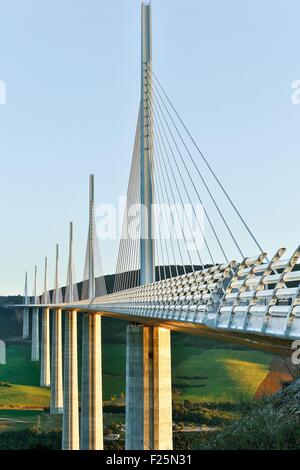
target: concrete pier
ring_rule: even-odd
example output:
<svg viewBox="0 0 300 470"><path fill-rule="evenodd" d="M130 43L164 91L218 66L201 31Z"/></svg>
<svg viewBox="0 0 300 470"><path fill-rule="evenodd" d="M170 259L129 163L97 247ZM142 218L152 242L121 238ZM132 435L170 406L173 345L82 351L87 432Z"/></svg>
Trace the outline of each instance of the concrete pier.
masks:
<svg viewBox="0 0 300 470"><path fill-rule="evenodd" d="M60 309L58 309L53 311L52 320L52 331L51 354L51 395L50 414L63 414L63 395L62 354L62 313Z"/></svg>
<svg viewBox="0 0 300 470"><path fill-rule="evenodd" d="M26 308L26 306L23 310L23 339L28 339L29 337L29 308Z"/></svg>
<svg viewBox="0 0 300 470"><path fill-rule="evenodd" d="M37 308L33 308L32 311L32 333L31 354L31 361L39 361L39 309Z"/></svg>
<svg viewBox="0 0 300 470"><path fill-rule="evenodd" d="M50 336L49 313L49 308L44 308L42 312L42 325L41 348L41 356L40 379L40 387L50 387Z"/></svg>
<svg viewBox="0 0 300 470"><path fill-rule="evenodd" d="M81 450L103 450L103 427L102 404L102 362L101 339L101 316L97 314L84 314L82 320L83 324L82 339L82 378L81 401L81 418L80 441L80 446Z"/></svg>
<svg viewBox="0 0 300 470"><path fill-rule="evenodd" d="M64 352L64 364L63 403L64 411L63 416L62 439L62 450L79 450L79 420L78 397L78 372L77 349L77 312L65 312L65 329Z"/></svg>
<svg viewBox="0 0 300 470"><path fill-rule="evenodd" d="M126 421L125 444L126 450L169 450L173 449L172 436L172 401L171 378L171 358L170 331L163 328L131 324L127 326L126 339L127 343L126 350Z"/></svg>

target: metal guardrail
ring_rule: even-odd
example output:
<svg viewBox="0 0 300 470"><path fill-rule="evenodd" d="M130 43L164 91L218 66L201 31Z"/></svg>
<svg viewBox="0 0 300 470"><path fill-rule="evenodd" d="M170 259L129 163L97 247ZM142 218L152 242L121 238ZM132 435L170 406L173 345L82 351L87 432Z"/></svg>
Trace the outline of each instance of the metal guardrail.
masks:
<svg viewBox="0 0 300 470"><path fill-rule="evenodd" d="M134 318L156 319L198 325L203 325L211 329L244 333L265 335L279 338L300 339L300 271L297 265L300 258L300 248L299 246L290 259L281 259L286 250L282 247L267 264L265 261L267 254L263 253L257 257L247 258L239 264L234 261L227 264L220 265L142 286L89 300L60 304L40 305L37 307L61 308L65 310L91 311L106 312Z"/></svg>

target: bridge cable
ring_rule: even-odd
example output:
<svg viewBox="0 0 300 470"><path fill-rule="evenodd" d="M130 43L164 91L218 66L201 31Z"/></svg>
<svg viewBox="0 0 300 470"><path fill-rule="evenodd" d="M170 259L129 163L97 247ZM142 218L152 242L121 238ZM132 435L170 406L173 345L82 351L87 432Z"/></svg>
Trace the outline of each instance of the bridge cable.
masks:
<svg viewBox="0 0 300 470"><path fill-rule="evenodd" d="M160 246L160 247L162 255L162 259L165 278L166 279L167 279L166 268L163 255L162 240L164 240L165 244L166 253L169 267L169 277L172 277L172 272L169 253L167 242L164 223L163 225L162 223L163 231L163 235L162 237L162 232L158 221L155 222L157 222L159 238L157 239L157 243L159 239L160 242L156 244ZM153 173L154 179L157 184L155 184L155 188L159 188L158 187L157 169L156 166L154 163ZM157 189L156 193L159 206L160 207L162 207L160 193ZM168 223L168 227L169 229L169 225ZM169 232L170 234L170 229Z"/></svg>
<svg viewBox="0 0 300 470"><path fill-rule="evenodd" d="M209 216L198 191L187 167L181 152L178 146L175 138L172 132L165 116L157 98L157 95L154 93L155 100L158 106L154 103L155 108L159 107L160 112L163 117L176 148L180 156L182 162L191 182L199 200L200 204L202 204L203 209L220 248L226 260L228 263L228 259L218 236ZM226 221L218 205L202 175L198 168L197 171L211 198L231 237L241 256L244 258L243 253L236 239ZM179 135L187 151L191 158L191 155L171 116L170 115L171 120ZM206 242L209 253L211 254L209 249ZM203 234L204 240L205 242L206 240Z"/></svg>
<svg viewBox="0 0 300 470"><path fill-rule="evenodd" d="M173 178L181 203L182 207L184 207L183 201L176 178L174 172L171 162L169 154L162 136L158 122L154 115L154 129L159 131L158 132L161 140L163 144L165 150L165 154L167 158L169 165ZM199 251L195 240L193 237L193 233L185 210L183 210L184 215L185 215L194 244L202 267L204 270L204 265ZM171 153L175 162L175 159L174 153L167 135L164 127L160 118L159 114L157 114L159 121L163 131ZM191 206L192 203L189 196L188 191L181 177L181 180L185 189L186 194L189 199ZM191 264L192 266L193 264L190 257L189 251L187 250ZM183 234L186 245L187 243L185 235L183 230ZM180 176L180 171L177 165L176 166L177 170ZM152 107L152 102L151 105ZM178 207L177 210L178 212Z"/></svg>
<svg viewBox="0 0 300 470"><path fill-rule="evenodd" d="M161 143L164 148L165 154L167 158L171 172L181 203L183 208L183 202L178 185L176 179L171 163L167 149L161 133L160 129L157 124L157 120L154 118L153 124L156 137L161 149ZM180 217L179 215L175 197L172 186L170 181L169 174L163 154L161 151L162 160L167 178L170 190L172 194L173 199L177 214L178 219L180 222ZM187 242L185 234L181 222L180 223L181 229L185 244L186 249L193 272L195 271L194 267L189 251L187 247ZM194 239L192 238L195 244L196 250L198 253L200 260L200 264L204 270L204 266L203 264ZM186 213L183 211L189 225L190 230L192 234L192 231Z"/></svg>
<svg viewBox="0 0 300 470"><path fill-rule="evenodd" d="M159 205L162 206L161 202L163 199L163 189L162 180L163 180L168 205L169 209L171 206L169 196L166 185L166 182L164 177L164 173L161 171L162 175L162 179L161 177L158 166L154 164L155 173L156 173L157 188L160 188L157 191ZM178 266L177 265L171 230L169 218L167 216L167 225L168 231L170 235L170 241L173 258L175 267L176 275L179 276ZM159 153L157 144L155 136L152 136L153 142L154 142L154 146L153 150L157 157L157 163L160 163L159 157ZM184 263L182 255L178 238L176 238L178 247L183 267ZM170 276L172 277L172 269L169 261ZM171 217L173 214L171 211ZM165 242L166 244L166 239Z"/></svg>
<svg viewBox="0 0 300 470"><path fill-rule="evenodd" d="M219 179L211 166L196 142L192 136L184 122L180 116L168 95L165 90L162 86L157 77L151 67L151 74L154 78L159 87L166 98L169 104L173 110L187 134L207 167L219 186L232 207L240 220L256 245L263 254L264 251L246 222L239 211L231 198L223 185ZM194 166L199 174L200 173L193 157L190 155ZM148 63L147 65L150 70L150 66Z"/></svg>
<svg viewBox="0 0 300 470"><path fill-rule="evenodd" d="M210 217L203 202L201 197L188 168L181 152L178 146L175 138L169 126L165 115L159 103L157 96L155 92L152 93L154 97L160 110L161 114L164 118L170 134L180 157L182 163L185 169L187 174L196 194L206 216L212 231L222 253L226 261L226 262L230 262L229 261L222 244L214 226ZM200 225L198 222L199 227L200 227L205 244L213 264L216 264L213 258L209 247ZM195 212L193 207L194 215L196 216ZM154 104L154 105L157 110L155 103ZM186 149L187 149L186 145L184 144Z"/></svg>
<svg viewBox="0 0 300 470"><path fill-rule="evenodd" d="M179 167L173 151L171 150L171 152L174 161L179 175L187 196L192 209L199 228L200 228L201 233L207 249L209 256L211 260L212 264L216 264L213 257L202 228L200 223L197 217L194 206L192 202L186 185L184 181ZM169 127L164 115L163 116L168 128L170 134L177 150L183 162L189 177L197 193L196 188L192 179L187 169L182 155L178 147L174 137ZM206 211L200 197L199 198L200 203L205 211ZM160 118L160 117L156 106L154 102L154 106L158 116ZM161 125L163 129L166 137L165 128L160 120ZM171 147L168 138L167 139L170 149ZM223 251L226 260L226 255L224 251Z"/></svg>

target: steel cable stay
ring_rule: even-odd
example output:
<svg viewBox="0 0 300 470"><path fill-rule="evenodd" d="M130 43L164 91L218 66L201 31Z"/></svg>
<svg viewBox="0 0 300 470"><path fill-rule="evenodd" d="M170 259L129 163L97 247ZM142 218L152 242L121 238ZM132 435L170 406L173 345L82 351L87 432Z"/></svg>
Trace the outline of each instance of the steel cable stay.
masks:
<svg viewBox="0 0 300 470"><path fill-rule="evenodd" d="M135 138L133 155L129 178L124 216L123 219L121 234L121 238L119 244L119 248L117 261L116 274L114 285L114 293L122 290L124 274L124 270L126 257L125 250L125 239L126 241L125 231L128 224L126 219L128 211L128 203L131 199L132 193L135 189L136 185L132 184L133 180L133 175L137 172L138 168L139 161L138 157L139 157L137 150L139 147L140 138L139 131L140 116L140 112L139 112L136 130L136 134Z"/></svg>
<svg viewBox="0 0 300 470"><path fill-rule="evenodd" d="M153 123L154 127L155 135L156 133L158 139L162 143L168 163L169 168L171 171L172 176L180 201L182 208L184 208L184 205L181 193L174 171L168 151L159 126L156 118L154 117ZM187 222L191 236L191 238L195 246L195 250L197 253L199 258L200 264L204 270L204 265L199 251L195 240L193 234L190 224L190 222L188 218L185 210L183 210L183 213ZM168 173L169 173L165 164L164 156L162 160L164 164L164 168L167 176L170 188L172 191L172 187L169 178ZM194 272L194 265L191 259L190 254L188 248L187 250L188 256L193 270ZM180 218L179 215L175 197L174 196L175 205L178 219ZM170 150L172 153L172 148L164 131L164 133ZM187 242L185 234L183 229L182 233L187 249ZM163 153L161 154L163 157Z"/></svg>
<svg viewBox="0 0 300 470"><path fill-rule="evenodd" d="M227 257L219 238L208 214L197 189L194 181L191 176L175 138L170 128L169 124L165 115L155 94L153 94L155 98L155 102L154 104L156 111L162 115L167 126L169 132L172 138L174 144L180 156L181 160L190 180L195 191L199 201L202 205L216 239L221 250L224 256L226 261L228 261L228 257ZM223 222L233 241L242 259L244 256L240 246L239 245L223 214L204 178L197 167L197 172L209 195ZM191 155L184 141L182 141L189 155ZM171 122L175 125L173 121ZM158 106L159 112L157 109Z"/></svg>
<svg viewBox="0 0 300 470"><path fill-rule="evenodd" d="M125 216L126 224L126 239L128 247L124 270L125 272L125 281L122 290L126 290L130 285L131 272L133 267L131 263L134 259L133 254L134 247L133 228L131 223L129 223L129 215L128 210L132 208L134 204L138 201L139 196L139 192L137 190L138 186L137 181L137 175L138 165L135 166L135 171L133 174L131 184L133 189L131 197L128 204L126 206L126 212ZM127 230L129 226L129 231Z"/></svg>
<svg viewBox="0 0 300 470"><path fill-rule="evenodd" d="M157 185L154 187L157 187L157 194L158 198L159 206L162 207L162 200L164 205L165 203L163 196L164 194L163 187L164 183L165 194L167 199L167 205L169 209L171 206L170 201L163 172L160 172L162 166L158 167L160 155L157 146L156 140L154 136L152 136L154 144L153 149L155 155L157 160L154 160L154 167ZM167 223L167 227L169 234L171 247L174 263L176 274L178 277L179 273L175 253L172 237L172 234L170 225L170 221L168 217L166 217ZM178 238L176 236L177 243L182 265L184 266L184 263L182 255ZM169 264L170 275L172 278L172 269L170 263ZM166 247L167 245L166 236L165 238ZM161 183L163 179L163 184Z"/></svg>
<svg viewBox="0 0 300 470"><path fill-rule="evenodd" d="M167 150L161 138L160 132L156 133L157 127L155 122L154 124L155 136L156 140L161 152L160 153L162 157L162 161L164 169L164 173L162 170L162 175L163 173L166 175L169 187L169 189L171 192L177 216L184 241L185 249L189 259L189 261L193 271L194 271L194 265L192 261L190 253L188 249L188 245L185 232L182 223L178 209L178 204L177 206L175 195L171 183L169 175L166 164L165 158L162 151L162 145L166 153ZM183 207L183 201L177 184L176 183L176 179L172 167L171 168L171 172L178 193L180 198L182 207ZM193 235L189 224L190 231L192 235L192 239L194 243L197 251L196 243L193 238ZM188 223L189 223L186 213L183 211ZM167 158L169 165L170 167L170 159ZM201 265L203 268L203 264L201 260ZM160 160L158 160L159 164L160 166ZM184 269L186 272L185 266Z"/></svg>
<svg viewBox="0 0 300 470"><path fill-rule="evenodd" d="M215 180L228 201L241 222L253 241L262 254L264 251L253 233L243 217L235 204L218 177L210 164L206 158L188 129L183 120L177 111L171 100L155 74L153 71L151 66L147 64L148 69L151 70L151 75L154 79L158 86L154 83L154 87L156 90L165 106L165 102L159 92L158 88L159 87L183 128L194 146L208 169L211 174ZM193 165L201 178L200 172L194 158L191 154L190 157Z"/></svg>
<svg viewBox="0 0 300 470"><path fill-rule="evenodd" d="M161 230L160 226L159 221L156 220L156 224L158 228L158 237L159 243L156 244L160 245L162 255L163 255L162 240L164 240L165 247L167 259L168 260L169 272L169 277L172 277L172 272L170 260L169 252L167 244L167 241L164 224L162 224L163 230ZM155 163L154 164L154 170L153 179L155 182L155 188L159 188L158 187L157 170ZM156 199L160 208L162 207L162 200L160 194L160 193L157 189L155 193L156 195ZM166 272L166 268L164 260L162 256L162 260L164 268L165 280L167 277ZM154 151L153 154L154 156ZM153 170L153 165L152 168ZM170 234L170 229L169 232Z"/></svg>
<svg viewBox="0 0 300 470"><path fill-rule="evenodd" d="M189 203L193 211L197 224L200 229L202 236L212 264L216 264L213 257L209 246L198 218L188 190L186 184L184 180L177 161L173 150L170 143L169 139L168 139L166 130L161 120L160 113L158 113L154 102L154 107L158 117L169 147L171 152L172 157L176 166L177 171L184 189L189 201ZM174 142L174 138L170 130L169 126L167 126L170 134ZM176 144L176 148L180 155L183 161L183 158ZM199 197L199 202L204 209L203 203ZM225 257L226 259L226 254Z"/></svg>
<svg viewBox="0 0 300 470"><path fill-rule="evenodd" d="M129 223L129 215L127 211L127 228L129 224L129 233L127 234L130 238L131 251L130 254L130 260L127 267L128 273L128 282L125 287L126 289L133 286L133 272L135 268L135 251L137 250L135 234L133 232L133 228L132 223ZM129 206L130 210L136 203L138 203L139 198L138 183L138 164L136 164L135 169L133 176L133 181L130 183L133 185L133 189L132 200L130 200Z"/></svg>
<svg viewBox="0 0 300 470"><path fill-rule="evenodd" d="M181 151L178 146L175 138L167 122L167 119L163 111L160 106L159 106L161 115L163 116L164 120L167 124L168 129L180 158L186 172L195 192L200 204L202 205L204 213L207 219L214 236L226 262L229 261L223 246L218 235L203 201L201 197L193 179L187 166ZM206 247L210 256L210 257L214 264L213 258L209 247L207 241L202 231L202 235L204 239ZM159 105L155 92L153 95L158 104ZM157 110L156 104L154 103L155 110ZM177 162L176 163L178 166Z"/></svg>
<svg viewBox="0 0 300 470"><path fill-rule="evenodd" d="M156 150L156 154L158 155L157 160L157 165L156 169L159 180L159 185L161 193L166 195L167 202L170 209L171 207L170 198L164 173L162 169L160 157L162 151L161 149L160 142L158 142L156 137L154 137L154 147ZM176 235L177 246L184 272L186 274L184 261L178 237ZM176 203L175 197L171 187L172 198L174 206ZM182 232L183 230L182 223L179 217L180 228ZM177 275L179 275L178 271L177 262L176 267ZM171 210L171 217L173 214ZM176 258L174 255L174 257L176 263ZM161 181L163 182L163 187L161 182ZM172 217L173 223L174 225L174 221Z"/></svg>

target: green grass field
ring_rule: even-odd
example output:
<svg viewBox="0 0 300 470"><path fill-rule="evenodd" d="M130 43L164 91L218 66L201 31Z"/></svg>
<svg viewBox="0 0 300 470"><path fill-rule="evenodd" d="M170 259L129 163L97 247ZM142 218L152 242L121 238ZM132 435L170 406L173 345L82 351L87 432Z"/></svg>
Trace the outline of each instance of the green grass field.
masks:
<svg viewBox="0 0 300 470"><path fill-rule="evenodd" d="M233 403L241 401L241 399L247 400L253 397L257 389L268 373L272 356L266 353L247 350L214 349L204 350L195 347L177 346L173 348L172 360L173 386L175 400L189 399L193 401L210 402L216 403L229 402Z"/></svg>
<svg viewBox="0 0 300 470"><path fill-rule="evenodd" d="M46 431L59 430L61 427L61 423L62 419L61 416L55 416L51 415L47 412L43 411L31 410L17 410L0 410L0 432L11 430L18 431L34 427L39 427Z"/></svg>
<svg viewBox="0 0 300 470"><path fill-rule="evenodd" d="M189 399L194 401L213 402L237 402L243 399L251 399L268 373L272 356L266 353L248 350L213 349L207 350L190 346L174 345L172 352L172 378L175 400ZM125 345L105 344L103 355L103 379L104 399L109 401L112 396L120 397L125 391Z"/></svg>
<svg viewBox="0 0 300 470"><path fill-rule="evenodd" d="M175 401L189 399L194 401L209 402L237 402L243 399L251 399L266 376L272 356L268 354L249 350L221 349L203 349L195 346L183 345L179 342L172 347L172 378ZM9 382L11 386L0 386L0 409L22 408L27 409L41 409L49 406L50 390L39 388L39 363L31 363L30 358L30 345L25 343L8 344L7 351L7 365L0 365L0 382ZM125 389L125 344L109 344L105 343L103 347L103 397L105 401L124 401Z"/></svg>
<svg viewBox="0 0 300 470"><path fill-rule="evenodd" d="M0 409L20 408L27 409L41 409L49 406L50 394L50 390L39 388L39 363L34 363L30 361L30 344L26 343L12 344L8 343L7 350L7 365L0 365L0 382L9 382L10 386L0 386Z"/></svg>

